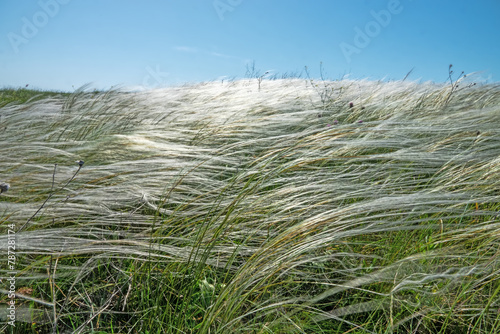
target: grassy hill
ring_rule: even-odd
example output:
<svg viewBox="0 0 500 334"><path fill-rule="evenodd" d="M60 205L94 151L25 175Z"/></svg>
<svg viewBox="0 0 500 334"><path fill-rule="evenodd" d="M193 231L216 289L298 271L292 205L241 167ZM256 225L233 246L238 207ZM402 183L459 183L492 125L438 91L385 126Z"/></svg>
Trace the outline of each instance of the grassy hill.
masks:
<svg viewBox="0 0 500 334"><path fill-rule="evenodd" d="M32 102L46 98L53 97L67 97L71 93L35 90L24 88L4 88L0 90L0 108L12 103L16 104Z"/></svg>
<svg viewBox="0 0 500 334"><path fill-rule="evenodd" d="M214 82L142 92L96 91L79 90L71 94L45 94L34 100L1 93L0 102L0 182L10 183L10 191L0 194L0 245L7 264L8 245L15 241L15 270L0 267L2 279L16 272L16 328L4 323L2 329L19 333L229 333L494 333L500 331L500 88L499 84L464 86L405 82L282 80L249 79L230 82ZM1 286L0 318L6 320L9 286Z"/></svg>

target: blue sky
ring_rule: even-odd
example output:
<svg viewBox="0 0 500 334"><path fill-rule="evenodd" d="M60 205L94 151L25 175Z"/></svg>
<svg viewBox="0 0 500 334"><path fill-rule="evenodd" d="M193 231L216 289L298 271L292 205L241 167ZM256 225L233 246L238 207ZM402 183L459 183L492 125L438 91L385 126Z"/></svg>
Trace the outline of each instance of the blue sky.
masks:
<svg viewBox="0 0 500 334"><path fill-rule="evenodd" d="M377 80L401 79L412 69L409 79L425 81L445 82L448 76L448 65L453 63L456 74L479 72L477 78L490 82L500 80L500 1L496 0L268 0L100 0L0 0L0 87L23 87L27 84L34 88L71 91L89 82L95 88L142 86L149 88L220 79L245 77L246 65L253 62L262 73L300 72L308 65L311 76L318 77L321 61L327 78L338 79L344 76Z"/></svg>

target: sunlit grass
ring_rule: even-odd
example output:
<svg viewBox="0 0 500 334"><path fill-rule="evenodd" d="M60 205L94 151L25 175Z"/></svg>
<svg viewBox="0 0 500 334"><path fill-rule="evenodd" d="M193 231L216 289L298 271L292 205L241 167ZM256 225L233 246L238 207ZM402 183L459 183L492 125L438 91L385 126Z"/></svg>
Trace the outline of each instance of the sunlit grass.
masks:
<svg viewBox="0 0 500 334"><path fill-rule="evenodd" d="M8 224L16 224L17 287L36 300L17 297L19 331L38 333L50 330L103 333L451 333L493 333L500 330L499 294L500 196L500 90L498 85L484 85L452 90L451 86L402 82L341 81L313 83L307 79L217 82L136 93L77 91L68 97L53 96L30 102L3 104L0 113L0 180L12 187L0 196L1 245L5 255ZM28 309L42 310L37 318L21 312ZM317 89L328 89L328 101ZM86 161L80 171L77 161Z"/></svg>

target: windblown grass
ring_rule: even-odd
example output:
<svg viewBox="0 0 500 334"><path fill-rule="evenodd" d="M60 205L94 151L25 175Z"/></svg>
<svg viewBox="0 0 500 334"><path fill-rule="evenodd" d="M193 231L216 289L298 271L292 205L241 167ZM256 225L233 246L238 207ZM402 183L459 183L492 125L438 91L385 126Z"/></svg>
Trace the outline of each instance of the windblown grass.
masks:
<svg viewBox="0 0 500 334"><path fill-rule="evenodd" d="M7 253L7 225L16 224L17 316L16 332L141 333L493 333L500 330L500 190L500 86L485 85L454 91L448 86L405 82L335 81L313 86L309 80L290 79L258 82L254 80L202 84L136 93L113 91L99 93L80 90L66 98L54 97L18 105L9 104L0 109L0 181L11 184L10 191L0 195L0 242L3 254ZM80 171L75 161L86 161ZM2 266L2 277L10 272Z"/></svg>

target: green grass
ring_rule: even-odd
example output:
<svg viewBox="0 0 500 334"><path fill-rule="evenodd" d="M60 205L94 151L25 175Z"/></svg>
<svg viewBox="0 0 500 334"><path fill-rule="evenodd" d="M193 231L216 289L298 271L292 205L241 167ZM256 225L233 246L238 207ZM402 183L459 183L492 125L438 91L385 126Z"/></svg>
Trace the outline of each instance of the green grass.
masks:
<svg viewBox="0 0 500 334"><path fill-rule="evenodd" d="M58 97L60 98L71 95L69 93L38 90L34 90L25 88L2 88L0 91L0 108L5 106L9 104L23 104L29 102L33 102L42 100L47 98Z"/></svg>
<svg viewBox="0 0 500 334"><path fill-rule="evenodd" d="M70 95L20 90L0 94L0 182L8 182L12 189L0 195L0 244L6 259L8 225L16 225L17 320L15 329L4 323L0 328L15 333L494 333L500 331L500 264L499 260L500 230L499 156L500 86L492 84L458 89L454 86L400 82L284 80L248 80L217 82L138 93L78 90ZM8 299L4 294L0 299L0 316ZM9 270L3 266L0 275L7 278ZM86 161L81 170L75 161Z"/></svg>

